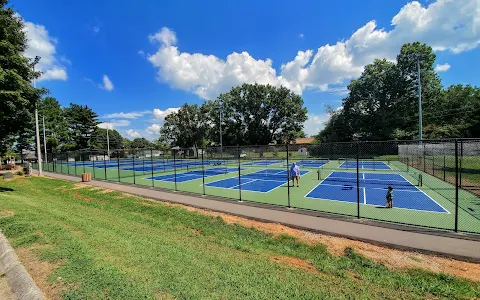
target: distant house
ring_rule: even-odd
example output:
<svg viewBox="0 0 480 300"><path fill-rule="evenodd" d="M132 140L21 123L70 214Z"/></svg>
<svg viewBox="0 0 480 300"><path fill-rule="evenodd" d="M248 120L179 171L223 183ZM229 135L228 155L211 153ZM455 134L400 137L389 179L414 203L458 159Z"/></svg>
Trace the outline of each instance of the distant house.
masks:
<svg viewBox="0 0 480 300"><path fill-rule="evenodd" d="M295 144L311 144L316 140L313 138L298 138L295 140Z"/></svg>
<svg viewBox="0 0 480 300"><path fill-rule="evenodd" d="M37 157L35 151L27 150L22 150L23 160L30 161L36 161L37 159Z"/></svg>
<svg viewBox="0 0 480 300"><path fill-rule="evenodd" d="M298 149L298 155L301 156L308 156L308 152L306 147L300 147L302 148Z"/></svg>

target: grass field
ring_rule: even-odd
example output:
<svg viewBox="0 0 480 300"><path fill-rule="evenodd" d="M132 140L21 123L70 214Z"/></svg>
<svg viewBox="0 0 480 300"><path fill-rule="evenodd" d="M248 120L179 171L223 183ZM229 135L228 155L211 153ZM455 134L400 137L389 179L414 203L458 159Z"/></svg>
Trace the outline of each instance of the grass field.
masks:
<svg viewBox="0 0 480 300"><path fill-rule="evenodd" d="M69 182L51 179L34 177L17 179L7 182L0 180L0 227L17 251L27 250L33 253L39 264L53 266L48 274L35 273L44 279L43 287L53 298L76 299L340 299L356 298L409 299L439 298L444 299L470 299L480 297L480 284L446 275L429 273L421 270L395 271L366 259L347 248L343 257L330 255L322 244L310 246L285 235L277 237L254 229L225 223L221 218L215 218L188 211L182 208L168 206L115 192L82 188Z"/></svg>
<svg viewBox="0 0 480 300"><path fill-rule="evenodd" d="M238 177L238 172L206 177L204 186L202 178L178 183L148 179L154 176L158 176L175 173L171 170L153 170L149 169L149 160L137 160L134 165L141 168L145 161L146 172L138 172L124 170L125 166L102 168L102 162L96 162L96 166L101 168L92 168L88 163L84 166L82 162L78 162L76 167L70 163L47 164L45 170L54 170L60 173L80 175L84 172L91 172L94 178L167 189L216 196L233 199L240 199L255 202L305 209L352 216L357 216L357 207L356 203L307 198L305 196L320 183L317 172L320 168L301 168L309 172L301 178L301 186L288 189L286 184L267 192L256 192L244 190L221 188L208 186L209 183L228 178ZM391 210L383 210L371 205L360 205L360 216L377 220L444 229L453 230L455 226L455 189L453 185L419 170L409 167L407 172L407 165L395 160L387 161L392 170L387 171L401 174L407 179L414 183L419 173L423 175L423 186L419 188L427 195L448 211L448 213L435 213L428 211L396 208ZM480 198L466 190L459 190L458 230L469 232L480 233ZM240 165L243 173L266 169L288 169L283 162L266 166L248 166L245 162ZM321 172L331 172L339 169L341 162L333 160L321 167ZM238 161L233 160L226 166L230 168L238 168ZM188 170L184 167L178 167L177 174ZM387 172L378 169L377 173ZM382 157L387 160L394 157ZM195 169L200 170L201 166Z"/></svg>

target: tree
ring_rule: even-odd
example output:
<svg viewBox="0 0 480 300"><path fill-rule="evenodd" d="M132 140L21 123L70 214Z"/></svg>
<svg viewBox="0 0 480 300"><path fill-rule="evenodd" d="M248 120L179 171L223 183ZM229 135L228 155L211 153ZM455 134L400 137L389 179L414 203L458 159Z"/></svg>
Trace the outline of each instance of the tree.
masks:
<svg viewBox="0 0 480 300"><path fill-rule="evenodd" d="M76 150L89 148L89 143L92 133L96 130L99 123L97 120L98 116L92 109L87 106L84 106L71 103L69 107L65 109L65 115L68 123L71 139L73 143Z"/></svg>
<svg viewBox="0 0 480 300"><path fill-rule="evenodd" d="M151 142L144 138L135 138L131 143L130 147L133 149L139 149L148 148L152 148L153 146Z"/></svg>
<svg viewBox="0 0 480 300"><path fill-rule="evenodd" d="M127 138L123 138L122 142L124 146L125 149L130 149L131 147L131 143L132 141Z"/></svg>
<svg viewBox="0 0 480 300"><path fill-rule="evenodd" d="M159 140L160 144L167 144L184 148L189 147L198 147L203 145L208 135L207 114L209 109L205 104L199 107L197 104L192 105L184 104L177 112L167 115L163 126L160 130L160 136Z"/></svg>
<svg viewBox="0 0 480 300"><path fill-rule="evenodd" d="M241 86L235 87L229 92L221 95L213 103L211 107L216 108L220 107L222 110L222 125L224 140L224 145L243 145L247 144L254 145L264 145L276 141L284 143L294 140L297 132L303 129L303 124L307 119L307 110L303 106L303 101L301 97L295 94L285 87L276 87L268 85L250 84L244 84ZM214 137L219 135L219 127L220 117L218 109L210 112L213 123L212 140L219 140Z"/></svg>
<svg viewBox="0 0 480 300"><path fill-rule="evenodd" d="M23 30L24 26L23 22L13 9L6 7L8 1L4 0L0 0L0 100L0 152L6 151L7 139L12 136L20 135L31 119L32 113L42 94L44 94L48 91L44 89L36 89L31 86L32 80L41 74L38 72L34 72L32 62L23 55L27 47L27 40Z"/></svg>
<svg viewBox="0 0 480 300"><path fill-rule="evenodd" d="M124 148L123 138L118 131L109 129L108 132L108 136L109 146L107 143L107 129L99 128L97 127L91 136L90 141L90 149L100 149L107 150L108 146L112 149L120 149Z"/></svg>
<svg viewBox="0 0 480 300"><path fill-rule="evenodd" d="M50 97L46 97L40 101L39 108L39 114L45 118L45 124L47 140L47 147L48 151L52 151L60 145L68 144L69 138L69 134L68 125L64 109L60 105L56 98Z"/></svg>

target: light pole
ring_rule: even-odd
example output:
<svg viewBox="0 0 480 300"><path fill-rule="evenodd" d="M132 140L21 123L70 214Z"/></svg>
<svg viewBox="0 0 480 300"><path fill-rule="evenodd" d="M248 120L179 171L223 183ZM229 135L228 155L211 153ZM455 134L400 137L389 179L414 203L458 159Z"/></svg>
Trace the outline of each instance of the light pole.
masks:
<svg viewBox="0 0 480 300"><path fill-rule="evenodd" d="M43 115L42 114L43 126L43 131L44 151L45 155L46 163L48 163L47 150L46 140L46 136L45 119Z"/></svg>
<svg viewBox="0 0 480 300"><path fill-rule="evenodd" d="M38 164L38 170L40 176L42 173L42 161L40 143L40 138L38 120L38 100L35 105L35 122L36 136L36 140ZM41 58L40 56L36 56L33 63L33 70L35 73L35 65L39 62ZM33 80L34 88L36 88L36 77L34 77Z"/></svg>

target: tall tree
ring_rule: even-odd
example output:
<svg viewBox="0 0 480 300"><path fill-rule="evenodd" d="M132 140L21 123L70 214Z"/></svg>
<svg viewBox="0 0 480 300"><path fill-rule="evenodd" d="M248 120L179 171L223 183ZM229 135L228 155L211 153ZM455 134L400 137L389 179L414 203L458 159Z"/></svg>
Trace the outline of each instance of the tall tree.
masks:
<svg viewBox="0 0 480 300"><path fill-rule="evenodd" d="M87 106L84 106L71 103L69 107L65 109L65 114L68 124L70 132L71 140L74 144L75 150L81 149L85 149L89 148L89 141L92 134L96 129L98 124L98 116L92 109Z"/></svg>
<svg viewBox="0 0 480 300"><path fill-rule="evenodd" d="M45 118L45 125L47 140L47 147L49 151L56 149L58 145L63 145L69 142L69 138L68 123L66 118L64 109L60 105L56 98L50 97L46 97L40 101L39 110L39 114Z"/></svg>
<svg viewBox="0 0 480 300"><path fill-rule="evenodd" d="M32 80L41 74L33 71L32 61L23 56L27 46L27 40L23 30L24 24L20 18L12 8L7 7L8 0L0 0L0 104L0 152L6 151L7 139L11 136L15 136L22 133L23 129L29 124L34 107L40 99L41 95L47 92L45 89L34 89L31 85Z"/></svg>
<svg viewBox="0 0 480 300"><path fill-rule="evenodd" d="M151 142L144 138L135 138L131 143L130 147L133 149L139 149L148 148L152 148L153 146Z"/></svg>
<svg viewBox="0 0 480 300"><path fill-rule="evenodd" d="M90 143L90 149L102 149L107 150L108 146L112 149L122 149L124 146L124 140L118 131L109 129L108 132L108 140L109 146L107 143L107 129L99 128L97 127L91 136Z"/></svg>

